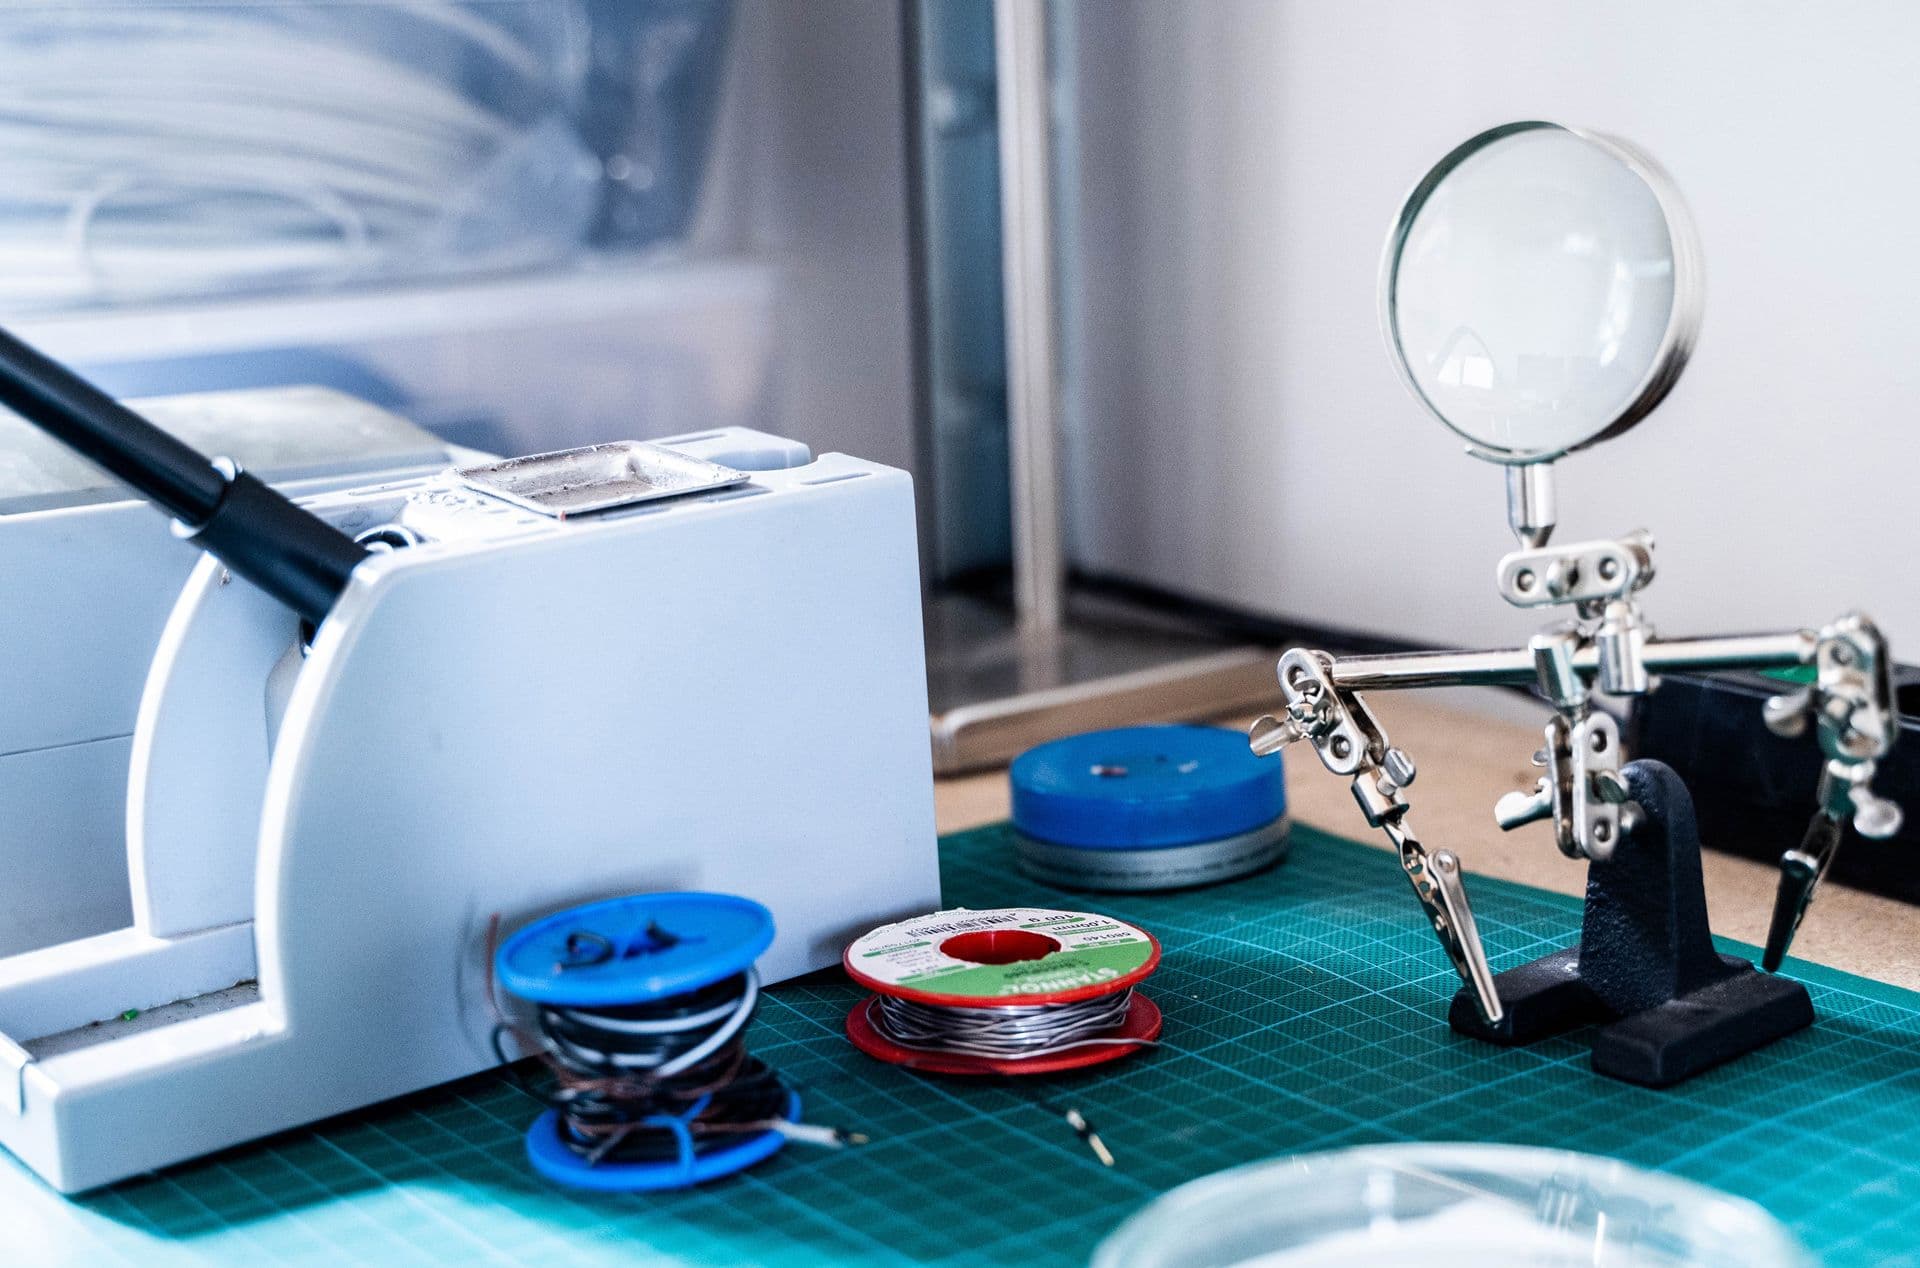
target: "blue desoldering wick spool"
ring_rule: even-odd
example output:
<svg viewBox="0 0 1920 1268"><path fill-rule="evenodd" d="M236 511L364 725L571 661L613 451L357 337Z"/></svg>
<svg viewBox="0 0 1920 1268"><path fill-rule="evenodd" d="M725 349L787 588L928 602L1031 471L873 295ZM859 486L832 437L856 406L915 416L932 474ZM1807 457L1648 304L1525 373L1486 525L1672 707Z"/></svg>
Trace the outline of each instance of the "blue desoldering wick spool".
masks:
<svg viewBox="0 0 1920 1268"><path fill-rule="evenodd" d="M662 1033L695 1048L723 1030L721 1052L745 1026L759 993L753 963L772 942L775 924L766 908L745 898L709 893L680 892L623 897L568 909L521 928L498 947L495 976L504 991L537 1006L550 1065L590 1080L616 1069L624 1078L638 1067L617 1064L640 1059L614 1045L639 1034L654 1043ZM528 1130L526 1151L535 1170L551 1181L578 1188L625 1192L683 1188L733 1174L778 1152L788 1137L776 1129L701 1135L701 1120L724 1089L694 1099L678 1112L654 1113L636 1121L664 1146L666 1157L636 1161L593 1157L566 1107L549 1108ZM758 1086L757 1095L785 1123L799 1122L800 1099L754 1059L745 1059L774 1082Z"/></svg>
<svg viewBox="0 0 1920 1268"><path fill-rule="evenodd" d="M1021 869L1041 880L1064 887L1112 891L1159 891L1204 885L1248 875L1282 860L1290 845L1283 769L1279 756L1255 757L1244 734L1216 727L1171 725L1122 728L1076 735L1037 746L1014 760L1010 772L1016 850Z"/></svg>

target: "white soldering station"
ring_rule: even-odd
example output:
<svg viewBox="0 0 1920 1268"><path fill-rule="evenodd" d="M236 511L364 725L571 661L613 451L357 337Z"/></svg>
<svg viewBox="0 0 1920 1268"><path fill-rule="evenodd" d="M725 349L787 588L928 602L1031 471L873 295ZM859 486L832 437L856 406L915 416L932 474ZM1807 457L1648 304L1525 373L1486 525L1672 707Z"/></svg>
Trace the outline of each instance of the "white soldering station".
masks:
<svg viewBox="0 0 1920 1268"><path fill-rule="evenodd" d="M208 555L193 572L162 634L138 711L128 788L127 859L133 925L0 958L0 1143L62 1191L78 1191L493 1066L484 979L487 933L590 898L642 891L705 889L750 896L772 911L780 933L759 964L768 983L831 964L856 933L938 903L912 487L903 472L742 429L528 459L322 495L299 507L231 465L207 459L13 339L0 334L0 400L157 502Z"/></svg>

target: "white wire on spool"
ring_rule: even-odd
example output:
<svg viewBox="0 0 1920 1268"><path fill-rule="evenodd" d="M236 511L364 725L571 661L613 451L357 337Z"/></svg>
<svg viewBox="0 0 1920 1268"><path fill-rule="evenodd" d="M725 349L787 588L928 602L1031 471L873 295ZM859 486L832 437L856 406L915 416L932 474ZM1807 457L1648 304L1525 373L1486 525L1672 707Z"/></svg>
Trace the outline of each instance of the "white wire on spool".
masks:
<svg viewBox="0 0 1920 1268"><path fill-rule="evenodd" d="M584 69L584 20L572 0L535 0L484 9L447 0L421 0L403 5L37 6L0 9L0 301L12 306L232 289L291 277L336 281L386 271L429 272L515 263L569 249L584 233L597 205L599 168L562 117Z"/></svg>

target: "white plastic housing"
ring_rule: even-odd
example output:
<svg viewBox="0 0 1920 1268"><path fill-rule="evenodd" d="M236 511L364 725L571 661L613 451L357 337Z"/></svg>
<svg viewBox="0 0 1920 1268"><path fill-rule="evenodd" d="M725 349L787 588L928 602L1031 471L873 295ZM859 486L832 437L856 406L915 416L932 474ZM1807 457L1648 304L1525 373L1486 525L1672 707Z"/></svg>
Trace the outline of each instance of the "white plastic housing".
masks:
<svg viewBox="0 0 1920 1268"><path fill-rule="evenodd" d="M937 905L938 890L912 489L905 473L736 428L662 443L755 473L745 487L558 522L433 479L313 499L307 505L351 531L399 518L429 540L365 562L301 662L294 616L208 559L197 568L169 622L143 698L134 740L128 818L134 927L0 960L0 1142L61 1191L77 1191L474 1072L493 1064L483 962L491 920L506 930L563 906L626 892L686 888L745 894L772 908L779 935L759 966L769 982L829 965L860 931Z"/></svg>

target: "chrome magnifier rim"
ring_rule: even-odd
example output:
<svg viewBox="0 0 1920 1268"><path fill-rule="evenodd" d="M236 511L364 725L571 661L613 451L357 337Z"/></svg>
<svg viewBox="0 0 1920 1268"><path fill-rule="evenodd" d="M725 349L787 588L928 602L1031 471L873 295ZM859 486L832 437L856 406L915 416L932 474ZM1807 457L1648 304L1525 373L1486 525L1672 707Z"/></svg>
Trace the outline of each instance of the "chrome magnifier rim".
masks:
<svg viewBox="0 0 1920 1268"><path fill-rule="evenodd" d="M1696 344L1704 312L1705 288L1704 263L1693 218L1673 179L1652 156L1631 143L1608 134L1545 120L1524 120L1492 127L1459 144L1430 169L1405 196L1388 234L1381 257L1378 293L1381 329L1392 362L1403 385L1432 417L1466 442L1470 454L1507 466L1548 462L1627 432L1656 408L1675 385ZM1641 180L1654 196L1666 223L1673 259L1673 296L1666 327L1649 367L1625 408L1611 421L1583 439L1558 447L1527 449L1496 447L1466 432L1433 403L1417 382L1394 326L1399 259L1412 226L1434 191L1465 161L1495 143L1520 133L1539 130L1566 132L1608 153Z"/></svg>

